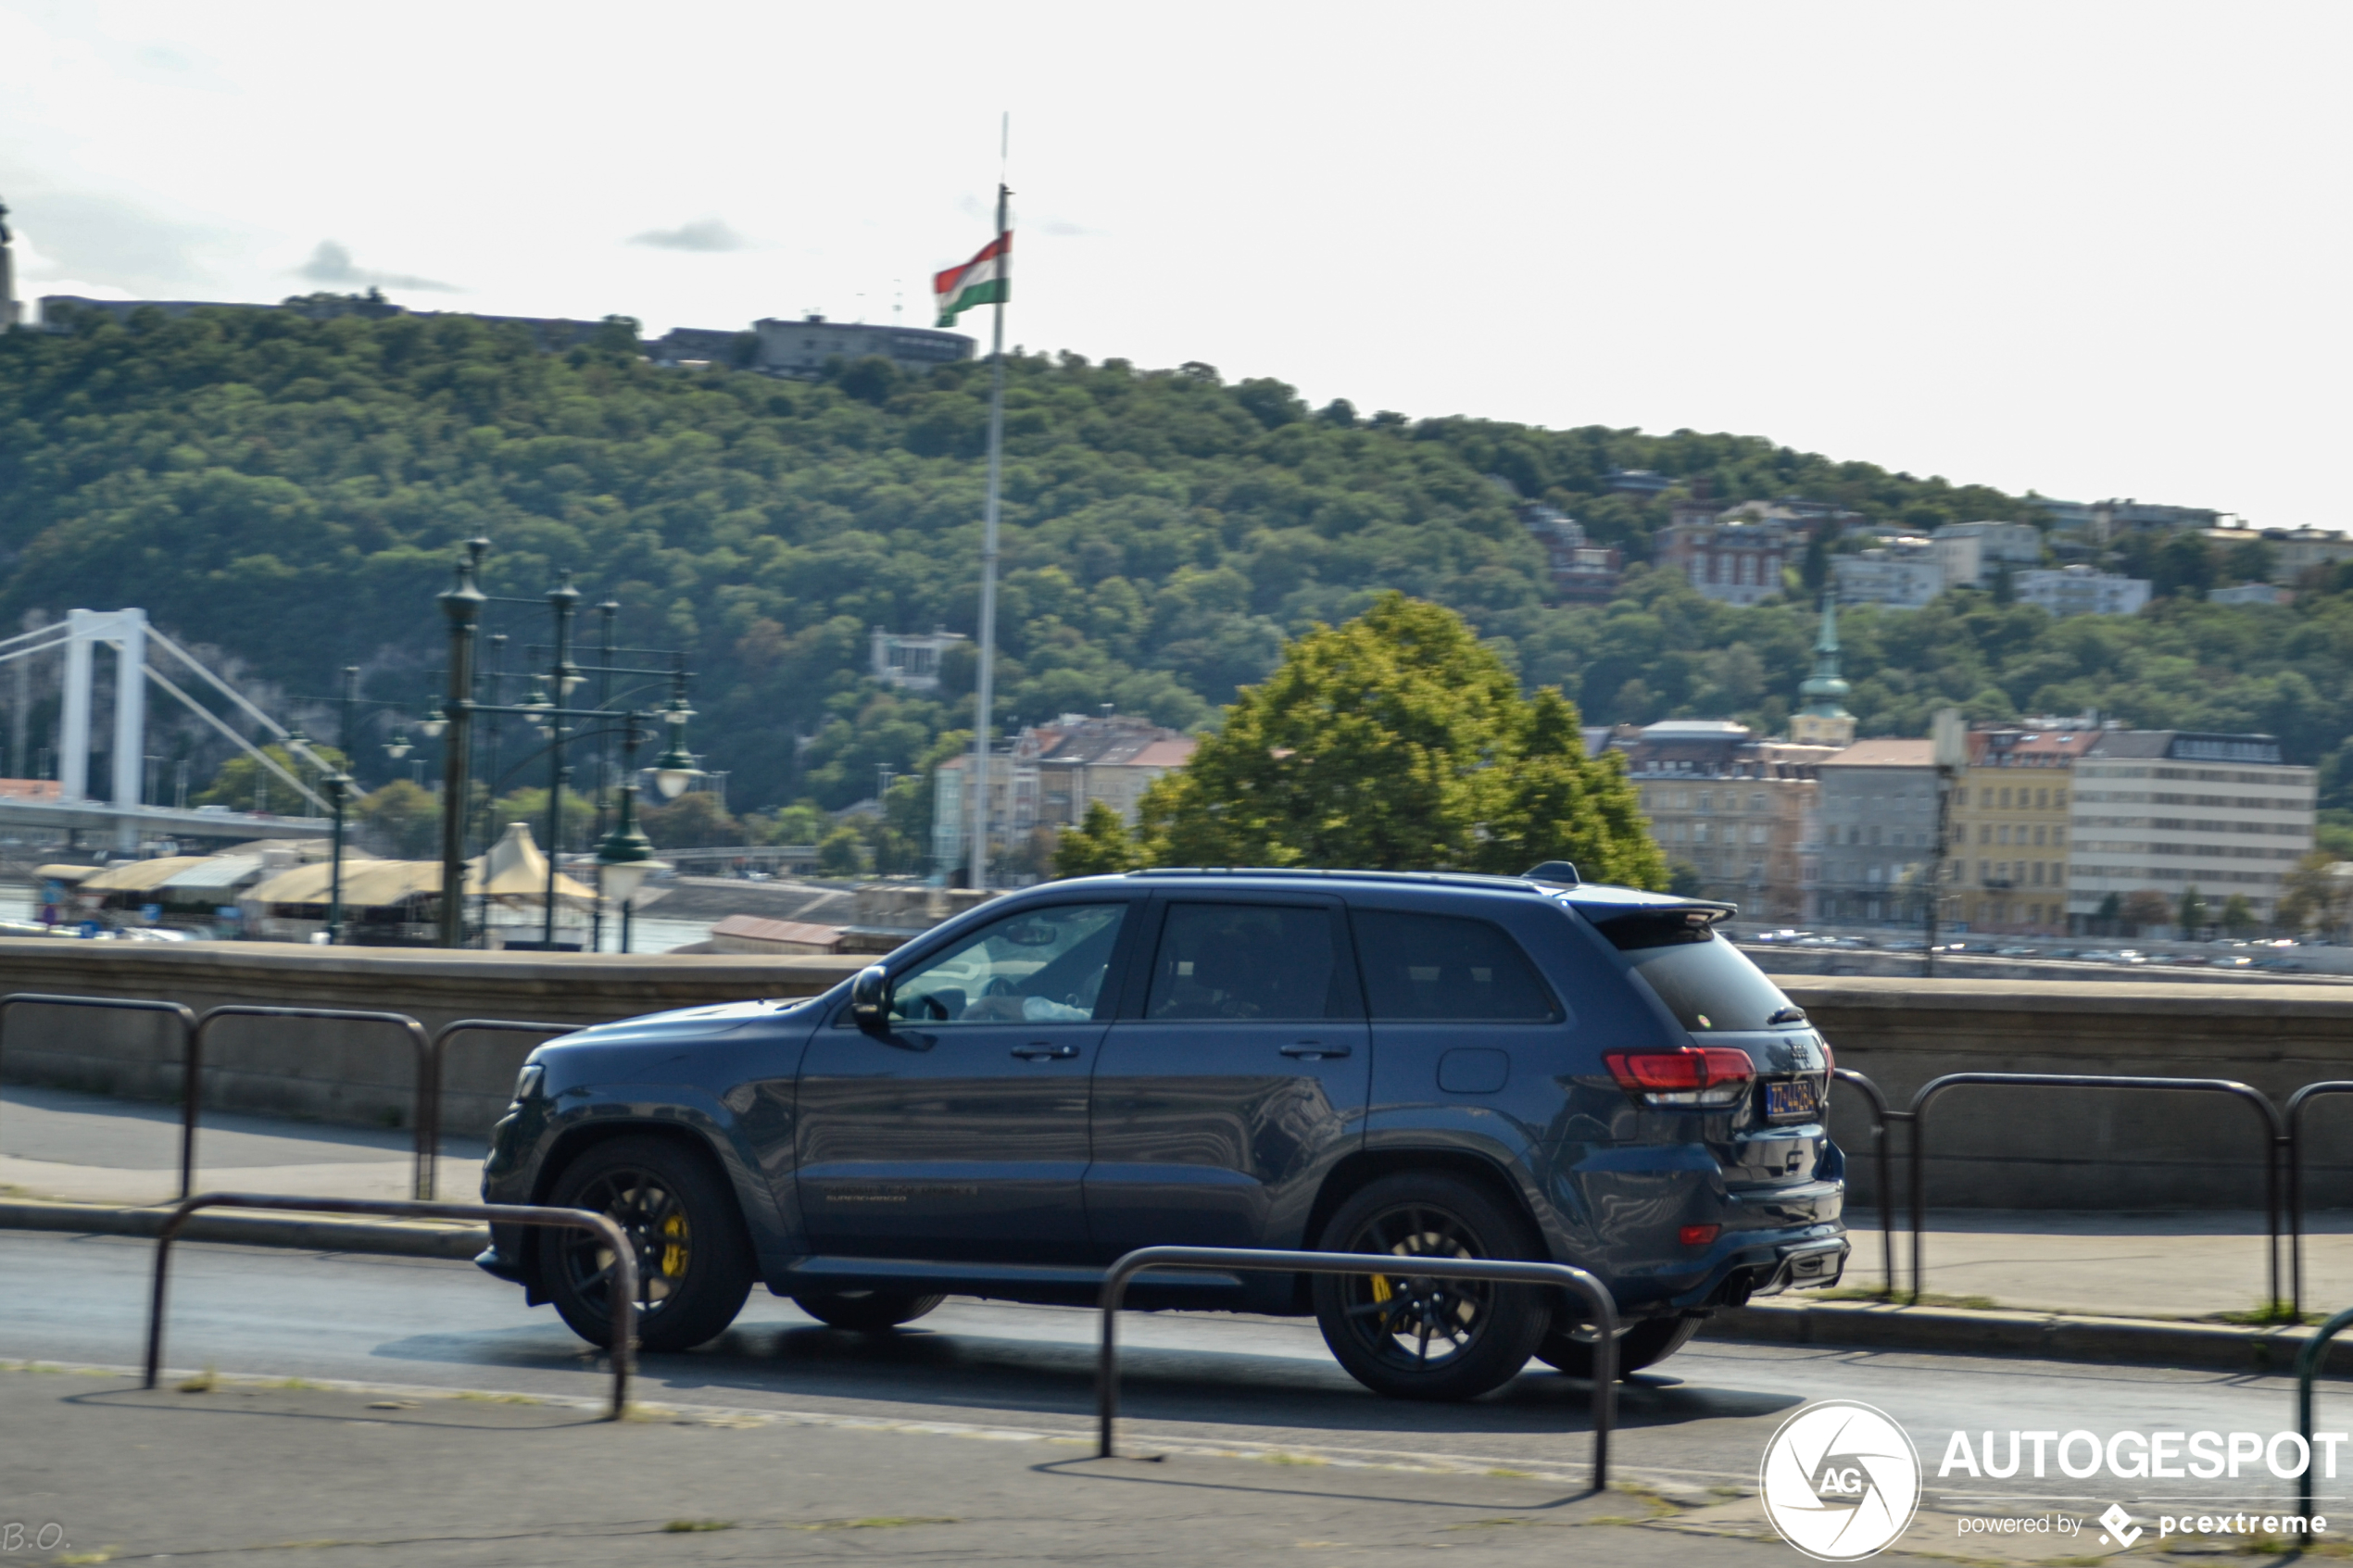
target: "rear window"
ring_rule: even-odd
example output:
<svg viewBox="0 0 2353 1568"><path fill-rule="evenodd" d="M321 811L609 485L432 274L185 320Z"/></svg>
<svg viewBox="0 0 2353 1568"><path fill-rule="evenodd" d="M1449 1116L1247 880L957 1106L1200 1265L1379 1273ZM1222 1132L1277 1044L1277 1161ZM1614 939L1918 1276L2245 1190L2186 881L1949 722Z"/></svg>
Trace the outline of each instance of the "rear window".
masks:
<svg viewBox="0 0 2353 1568"><path fill-rule="evenodd" d="M1753 1031L1805 1022L1806 1015L1742 952L1704 925L1692 925L1679 913L1669 917L1637 913L1596 922L1603 935L1626 955L1639 975L1686 1029L1696 1032Z"/></svg>
<svg viewBox="0 0 2353 1568"><path fill-rule="evenodd" d="M1516 941L1495 924L1474 919L1360 909L1352 912L1371 1014L1375 1021L1557 1022L1562 1017L1555 1001Z"/></svg>

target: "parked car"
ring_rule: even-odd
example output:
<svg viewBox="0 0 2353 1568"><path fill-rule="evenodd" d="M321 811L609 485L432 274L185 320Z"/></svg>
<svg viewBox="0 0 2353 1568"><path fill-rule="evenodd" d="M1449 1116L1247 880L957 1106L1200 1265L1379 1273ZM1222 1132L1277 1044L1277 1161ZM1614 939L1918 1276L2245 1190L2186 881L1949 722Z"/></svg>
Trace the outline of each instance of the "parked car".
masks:
<svg viewBox="0 0 2353 1568"><path fill-rule="evenodd" d="M2039 958L2045 956L2043 949L2032 946L2013 945L1994 948L1994 956Z"/></svg>
<svg viewBox="0 0 2353 1568"><path fill-rule="evenodd" d="M1732 909L1719 903L1573 882L1447 874L1152 872L1051 883L977 907L813 999L698 1008L596 1027L539 1046L529 1058L484 1164L484 1200L581 1207L612 1215L637 1239L646 1348L680 1350L723 1333L759 1282L837 1328L875 1332L919 1318L952 1292L1032 1302L1091 1303L1106 1264L1138 1247L1165 1243L1395 1254L1399 1271L1380 1276L1146 1275L1137 1303L1312 1315L1339 1361L1367 1386L1400 1398L1469 1399L1501 1385L1534 1356L1570 1373L1591 1371L1591 1335L1556 1292L1416 1279L1415 1256L1554 1259L1592 1270L1628 1320L1617 1353L1628 1370L1671 1355L1713 1311L1792 1286L1833 1285L1844 1267L1843 1160L1822 1121L1831 1054L1805 1014L1715 928ZM608 1335L608 1262L595 1239L496 1224L482 1267L523 1287L592 1343Z"/></svg>

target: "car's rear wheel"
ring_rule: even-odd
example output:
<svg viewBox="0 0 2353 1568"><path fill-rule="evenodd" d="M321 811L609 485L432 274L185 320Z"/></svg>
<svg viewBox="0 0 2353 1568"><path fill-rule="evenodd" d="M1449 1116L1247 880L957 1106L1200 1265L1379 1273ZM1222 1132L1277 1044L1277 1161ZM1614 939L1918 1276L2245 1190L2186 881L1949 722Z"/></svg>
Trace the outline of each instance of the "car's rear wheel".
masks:
<svg viewBox="0 0 2353 1568"><path fill-rule="evenodd" d="M550 1206L588 1210L614 1220L633 1243L638 1276L636 1333L641 1348L655 1351L686 1349L713 1338L731 1324L748 1298L755 1270L732 1195L707 1161L667 1139L632 1135L596 1146L562 1171L547 1196ZM586 1231L558 1230L543 1239L546 1286L561 1317L577 1335L600 1347L610 1344L610 1282L615 1260L604 1237Z"/></svg>
<svg viewBox="0 0 2353 1568"><path fill-rule="evenodd" d="M1616 1375L1621 1378L1669 1357L1695 1336L1704 1320L1693 1316L1642 1320L1622 1330L1616 1342ZM1590 1379L1593 1374L1594 1331L1591 1324L1579 1324L1546 1335L1535 1356L1567 1374Z"/></svg>
<svg viewBox="0 0 2353 1568"><path fill-rule="evenodd" d="M920 1319L943 1302L944 1295L867 1290L794 1295L792 1299L804 1312L835 1328L857 1332L880 1332Z"/></svg>
<svg viewBox="0 0 2353 1568"><path fill-rule="evenodd" d="M1321 1248L1329 1251L1394 1254L1402 1260L1397 1273L1371 1276L1317 1275L1313 1286L1318 1320L1327 1345L1345 1370L1365 1386L1388 1397L1437 1400L1472 1399L1504 1384L1523 1368L1550 1326L1551 1308L1541 1289L1415 1275L1411 1259L1541 1259L1541 1249L1533 1229L1516 1210L1469 1180L1436 1173L1396 1174L1371 1183L1341 1205L1322 1235Z"/></svg>

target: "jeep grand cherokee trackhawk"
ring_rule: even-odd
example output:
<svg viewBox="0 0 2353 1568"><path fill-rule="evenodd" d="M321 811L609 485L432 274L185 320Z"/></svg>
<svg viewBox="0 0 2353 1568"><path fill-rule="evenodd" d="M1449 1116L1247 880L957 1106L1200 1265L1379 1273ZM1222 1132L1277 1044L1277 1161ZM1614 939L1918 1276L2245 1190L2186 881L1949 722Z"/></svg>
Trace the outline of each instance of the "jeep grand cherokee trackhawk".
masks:
<svg viewBox="0 0 2353 1568"><path fill-rule="evenodd" d="M636 1239L645 1347L683 1349L724 1332L757 1281L836 1327L875 1332L921 1317L950 1292L1042 1303L1091 1303L1107 1263L1136 1247L1176 1244L1396 1254L1400 1269L1383 1277L1170 1274L1138 1281L1134 1304L1315 1315L1337 1360L1368 1387L1397 1397L1467 1399L1500 1386L1534 1356L1570 1374L1591 1372L1591 1336L1565 1293L1416 1277L1413 1257L1553 1259L1592 1270L1613 1292L1625 1323L1619 1366L1645 1367L1684 1345L1710 1310L1791 1286L1832 1285L1844 1266L1843 1158L1822 1124L1831 1052L1805 1015L1716 930L1730 906L1578 882L1556 861L1522 879L1440 873L1159 871L1056 882L970 910L816 998L699 1008L598 1026L539 1046L528 1059L484 1167L485 1201L574 1206L608 1213ZM598 1344L608 1336L609 1256L593 1237L497 1225L481 1263Z"/></svg>

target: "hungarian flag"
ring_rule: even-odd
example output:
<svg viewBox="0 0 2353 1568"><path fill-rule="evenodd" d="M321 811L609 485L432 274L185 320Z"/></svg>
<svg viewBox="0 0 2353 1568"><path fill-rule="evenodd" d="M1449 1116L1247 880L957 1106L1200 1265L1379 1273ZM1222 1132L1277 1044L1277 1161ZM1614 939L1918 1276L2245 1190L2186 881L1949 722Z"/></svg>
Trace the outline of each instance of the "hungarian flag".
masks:
<svg viewBox="0 0 2353 1568"><path fill-rule="evenodd" d="M936 325L942 328L952 326L961 312L983 305L998 303L1009 299L1009 267L1011 234L1008 231L984 248L967 263L937 272L933 282L938 314Z"/></svg>

